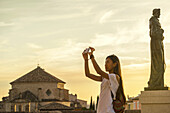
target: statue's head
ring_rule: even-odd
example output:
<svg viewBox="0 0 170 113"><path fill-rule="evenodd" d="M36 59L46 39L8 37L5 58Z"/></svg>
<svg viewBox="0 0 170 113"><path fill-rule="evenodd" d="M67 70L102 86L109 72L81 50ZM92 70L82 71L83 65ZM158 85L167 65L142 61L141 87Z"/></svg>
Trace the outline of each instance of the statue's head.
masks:
<svg viewBox="0 0 170 113"><path fill-rule="evenodd" d="M160 17L160 9L159 8L157 9L153 9L153 15L158 18Z"/></svg>

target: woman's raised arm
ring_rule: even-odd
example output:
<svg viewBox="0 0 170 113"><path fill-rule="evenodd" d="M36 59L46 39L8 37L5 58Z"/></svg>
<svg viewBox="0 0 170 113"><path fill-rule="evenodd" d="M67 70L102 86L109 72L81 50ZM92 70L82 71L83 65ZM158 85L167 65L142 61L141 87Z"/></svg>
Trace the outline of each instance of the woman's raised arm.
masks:
<svg viewBox="0 0 170 113"><path fill-rule="evenodd" d="M102 77L101 76L97 76L93 74L90 73L88 63L88 54L83 52L82 55L83 55L85 66L84 64L85 68L85 73L86 77L88 77L92 79L93 80L102 82L100 81L102 81Z"/></svg>
<svg viewBox="0 0 170 113"><path fill-rule="evenodd" d="M108 73L105 72L101 70L101 69L97 63L94 57L94 55L91 59L93 65L97 73L103 77L107 79L109 79ZM90 46L91 52L89 52L89 55L93 55L93 51L95 51L95 49L91 47Z"/></svg>
<svg viewBox="0 0 170 113"><path fill-rule="evenodd" d="M92 63L97 73L103 77L107 79L109 79L108 73L105 72L101 70L101 69L97 63L94 57L92 58L91 59Z"/></svg>
<svg viewBox="0 0 170 113"><path fill-rule="evenodd" d="M88 64L88 60L85 60L85 75L90 78L96 81L102 81L102 77L101 76L97 76L93 74L90 73Z"/></svg>

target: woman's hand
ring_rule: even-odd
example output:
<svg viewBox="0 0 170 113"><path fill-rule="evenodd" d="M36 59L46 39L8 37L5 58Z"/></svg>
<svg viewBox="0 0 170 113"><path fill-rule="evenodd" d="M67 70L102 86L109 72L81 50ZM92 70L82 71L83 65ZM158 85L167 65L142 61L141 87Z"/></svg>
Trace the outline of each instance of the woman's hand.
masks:
<svg viewBox="0 0 170 113"><path fill-rule="evenodd" d="M86 49L85 49L82 54L82 55L84 59L84 60L88 60L88 53L85 53Z"/></svg>
<svg viewBox="0 0 170 113"><path fill-rule="evenodd" d="M94 53L92 52L96 50L92 47L88 47L91 49L91 52L89 52L89 55L92 55Z"/></svg>

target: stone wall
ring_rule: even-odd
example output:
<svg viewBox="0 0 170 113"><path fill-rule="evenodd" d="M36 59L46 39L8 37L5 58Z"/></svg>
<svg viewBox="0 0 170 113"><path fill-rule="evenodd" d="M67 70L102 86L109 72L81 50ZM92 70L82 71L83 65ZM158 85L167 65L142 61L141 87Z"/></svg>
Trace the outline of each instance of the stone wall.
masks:
<svg viewBox="0 0 170 113"><path fill-rule="evenodd" d="M67 89L61 89L57 88L57 83L40 83L36 82L38 83L16 83L12 84L12 90L11 88L9 92L10 96L9 94L10 99L12 99L18 95L18 94L23 92L27 90L28 90L34 94L35 96L39 97L40 101L42 99L57 99L61 100L66 99L64 100L69 100L69 90ZM46 95L48 94L46 93L49 88L50 92L50 95Z"/></svg>
<svg viewBox="0 0 170 113"><path fill-rule="evenodd" d="M15 83L12 85L12 89L17 89L18 94L26 91L27 90L28 90L34 94L34 95L39 97L40 99L44 98L42 99L47 99L56 98L59 96L57 95L58 96L54 95L58 93L53 89L57 89L57 83ZM51 91L51 95L48 96L46 93L46 91L49 89ZM37 89L42 88L39 90Z"/></svg>
<svg viewBox="0 0 170 113"><path fill-rule="evenodd" d="M67 111L62 111L62 113L96 113L96 111L94 110L88 110L76 111L71 111L65 110Z"/></svg>
<svg viewBox="0 0 170 113"><path fill-rule="evenodd" d="M71 111L68 110L64 111L60 112L62 111L46 111L42 112L44 111L38 112L28 112L31 113L95 113L97 112L93 110L89 110L79 111ZM14 112L17 113L29 113L27 112ZM0 112L1 113L12 113L10 112Z"/></svg>
<svg viewBox="0 0 170 113"><path fill-rule="evenodd" d="M125 113L141 113L141 110L125 110Z"/></svg>
<svg viewBox="0 0 170 113"><path fill-rule="evenodd" d="M42 111L37 113L96 113L97 112L93 110L89 110L77 111L72 111L67 110L63 111L45 111L44 112ZM141 113L141 110L125 110L125 113ZM0 112L1 113L12 113L10 112ZM35 113L37 112L28 112L31 113ZM25 112L20 112L21 113L27 113ZM15 113L19 113L19 112L15 112Z"/></svg>

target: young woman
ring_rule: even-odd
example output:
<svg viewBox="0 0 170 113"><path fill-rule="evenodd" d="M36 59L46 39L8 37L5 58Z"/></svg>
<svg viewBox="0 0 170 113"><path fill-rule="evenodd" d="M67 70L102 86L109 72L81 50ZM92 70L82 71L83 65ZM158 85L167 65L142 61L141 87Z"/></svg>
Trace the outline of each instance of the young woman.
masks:
<svg viewBox="0 0 170 113"><path fill-rule="evenodd" d="M124 94L123 83L121 73L121 69L119 60L117 56L115 55L111 55L106 57L105 66L105 70L110 73L108 73L104 72L98 65L94 57L93 52L95 49L91 47L89 47L91 50L91 52L87 53L85 53L85 49L82 54L85 62L85 75L93 80L101 82L100 91L99 99L97 109L97 113L115 113L112 102L113 101L111 95L111 90L114 96L114 99L118 99L121 94L123 97L123 103L125 106L126 100L126 98ZM96 75L90 73L88 63L88 53L90 56L90 58L94 67L96 71L100 76L96 76Z"/></svg>

